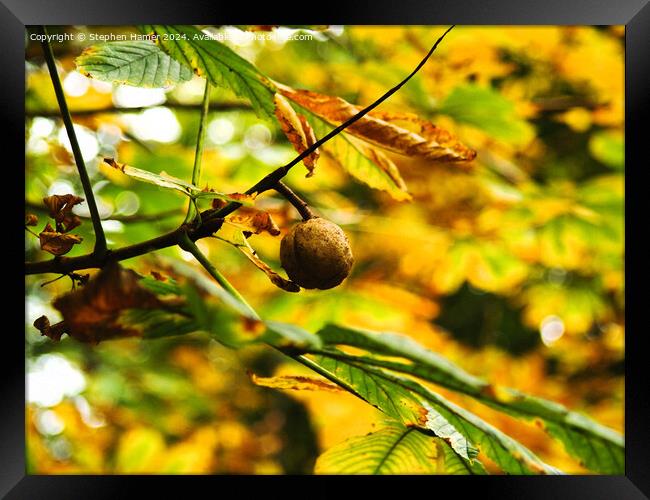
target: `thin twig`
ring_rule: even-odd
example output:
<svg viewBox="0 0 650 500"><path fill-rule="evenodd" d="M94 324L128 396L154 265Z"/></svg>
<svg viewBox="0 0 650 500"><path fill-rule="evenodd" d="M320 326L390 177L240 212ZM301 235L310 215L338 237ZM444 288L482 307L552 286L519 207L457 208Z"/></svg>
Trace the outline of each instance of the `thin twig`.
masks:
<svg viewBox="0 0 650 500"><path fill-rule="evenodd" d="M102 218L102 220L112 220L127 223L152 222L171 217L180 215L184 212L180 209L172 209L150 214L112 215ZM30 201L25 201L25 208L36 211L48 213L48 209L43 205ZM90 216L85 214L74 214L82 218L90 218Z"/></svg>
<svg viewBox="0 0 650 500"><path fill-rule="evenodd" d="M45 26L41 26L37 28L43 40L42 45L46 61L57 99L61 114L70 142L73 154L91 216L95 235L95 243L93 254L103 256L106 252L107 248L106 241L98 210L86 168L77 139L72 120L67 105L64 94L58 74L52 50L47 37L47 32Z"/></svg>
<svg viewBox="0 0 650 500"><path fill-rule="evenodd" d="M99 258L95 255L91 254L75 257L61 257L47 261L26 263L25 268L25 274L54 273L62 273L76 270L103 266L109 261L120 261L149 253L155 250L177 245L181 236L186 234L189 239L193 241L209 236L220 229L225 216L238 209L242 205L238 203L232 203L219 210L207 210L201 213L202 225L196 228L188 228L185 224L170 232L150 240L111 251L106 256ZM453 24L435 43L429 52L412 73L396 86L387 92L371 105L365 108L325 136L286 165L277 169L265 177L247 191L248 194L259 193L275 188L276 185L289 170L293 166L310 154L316 149L362 117L402 87L426 62L446 35L453 28Z"/></svg>
<svg viewBox="0 0 650 500"><path fill-rule="evenodd" d="M83 117L98 114L137 113L149 109L153 106L123 107L108 106L106 107L85 109L79 110L71 110L70 112L73 117ZM231 103L226 102L222 103L210 103L209 111L252 111L252 107L248 104L244 103ZM60 114L57 110L39 109L34 109L25 111L25 116L28 117L60 118ZM171 109L185 111L202 110L203 103L197 104L165 103L160 105Z"/></svg>
<svg viewBox="0 0 650 500"><path fill-rule="evenodd" d="M40 238L40 236L32 230L29 227L25 226L25 230L29 232L31 234L38 238Z"/></svg>
<svg viewBox="0 0 650 500"><path fill-rule="evenodd" d="M293 205L305 221L316 217L312 210L309 208L308 204L293 191L282 181L278 181L274 189Z"/></svg>
<svg viewBox="0 0 650 500"><path fill-rule="evenodd" d="M210 92L211 87L209 82L206 78L199 125L192 174L192 185L199 187L201 176L201 167L204 145L205 133L207 118L209 112ZM186 218L184 223L190 223L196 218L201 218L195 200L191 198L189 205Z"/></svg>
<svg viewBox="0 0 650 500"><path fill-rule="evenodd" d="M412 78L422 67L427 61L447 34L456 25L452 25L440 36L426 55L412 72L408 76L395 86L389 90L371 104L331 131L309 147L287 164L276 169L245 192L248 194L261 193L275 187L276 183L282 179L289 171L292 167L314 152L318 148L367 114L387 99L396 92ZM241 207L240 203L232 202L221 209L213 215L217 217L224 217Z"/></svg>
<svg viewBox="0 0 650 500"><path fill-rule="evenodd" d="M63 274L53 279L43 282L40 286L41 288L53 283L65 277L66 275L67 274Z"/></svg>
<svg viewBox="0 0 650 500"><path fill-rule="evenodd" d="M205 133L207 118L209 112L210 94L211 86L209 80L206 79L199 126L194 162L192 176L192 184L199 186L202 171L201 170L201 164L204 145Z"/></svg>
<svg viewBox="0 0 650 500"><path fill-rule="evenodd" d="M232 286L228 281L199 249L195 243L189 238L187 233L183 232L179 236L178 243L179 247L184 250L191 253L196 259L217 282L231 295L245 306L252 314L254 318L260 318L256 312L248 303L235 287Z"/></svg>

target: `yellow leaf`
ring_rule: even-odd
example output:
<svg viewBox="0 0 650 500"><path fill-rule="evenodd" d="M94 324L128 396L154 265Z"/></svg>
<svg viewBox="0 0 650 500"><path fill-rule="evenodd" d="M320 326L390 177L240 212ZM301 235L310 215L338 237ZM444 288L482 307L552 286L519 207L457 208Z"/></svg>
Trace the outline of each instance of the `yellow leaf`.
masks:
<svg viewBox="0 0 650 500"><path fill-rule="evenodd" d="M420 157L430 160L450 162L470 161L475 158L476 152L459 143L450 133L412 115L376 112L372 111L348 127L345 132L381 148L411 157ZM332 124L339 125L358 113L363 108L351 104L340 98L305 90L297 90L281 85L277 87L283 95ZM419 128L419 134L391 122L397 120L415 122Z"/></svg>
<svg viewBox="0 0 650 500"><path fill-rule="evenodd" d="M253 373L249 373L252 382L256 385L266 387L283 390L313 390L333 392L343 392L343 390L338 386L323 379L312 377L293 375L287 375L271 377L259 377Z"/></svg>
<svg viewBox="0 0 650 500"><path fill-rule="evenodd" d="M315 143L316 139L313 130L303 115L298 115L288 101L281 94L276 93L274 97L275 109L275 115L284 133L297 152L301 154ZM302 160L308 170L307 177L313 176L315 166L320 154L317 149Z"/></svg>
<svg viewBox="0 0 650 500"><path fill-rule="evenodd" d="M382 152L370 146L366 143L353 137L347 137L348 140L361 154L369 159L386 174L403 194L403 196L399 198L401 199L411 200L411 196L407 191L408 189L395 164Z"/></svg>

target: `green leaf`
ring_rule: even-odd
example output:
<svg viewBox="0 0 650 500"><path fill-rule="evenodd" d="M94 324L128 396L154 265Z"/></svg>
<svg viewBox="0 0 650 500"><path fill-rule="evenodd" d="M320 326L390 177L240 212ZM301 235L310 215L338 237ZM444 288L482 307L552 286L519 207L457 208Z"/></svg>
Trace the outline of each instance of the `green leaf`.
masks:
<svg viewBox="0 0 650 500"><path fill-rule="evenodd" d="M181 295L182 292L180 287L175 280L168 278L165 282L151 277L145 276L138 283L153 293L161 297L167 295Z"/></svg>
<svg viewBox="0 0 650 500"><path fill-rule="evenodd" d="M624 441L621 435L580 414L571 411L557 403L525 394L514 389L497 387L467 373L461 368L418 344L406 336L386 333L379 333L333 325L329 325L318 332L319 337L329 346L342 344L363 349L372 353L404 358L412 363L392 361L368 356L354 357L333 353L336 357L348 359L415 376L453 390L467 394L489 406L517 417L539 421L548 433L563 443L568 453L582 462L585 467L598 472L614 474L624 473Z"/></svg>
<svg viewBox="0 0 650 500"><path fill-rule="evenodd" d="M148 339L172 336L183 335L200 330L200 326L194 318L190 318L160 309L128 309L121 313L118 320L119 324L141 331L143 337Z"/></svg>
<svg viewBox="0 0 650 500"><path fill-rule="evenodd" d="M213 330L215 315L215 308L210 306L203 298L198 288L192 283L187 283L182 288L182 294L185 298L187 305L187 310L192 316L195 322L204 330L209 332Z"/></svg>
<svg viewBox="0 0 650 500"><path fill-rule="evenodd" d="M297 326L290 324L274 321L266 321L265 324L267 328L266 332L259 339L274 346L283 348L310 349L318 349L322 347L322 343L319 337L312 333L308 332Z"/></svg>
<svg viewBox="0 0 650 500"><path fill-rule="evenodd" d="M534 129L527 121L517 116L514 104L494 89L469 84L455 87L438 108L438 113L450 116L459 123L466 123L482 130L494 137L516 145L524 145L534 137Z"/></svg>
<svg viewBox="0 0 650 500"><path fill-rule="evenodd" d="M414 362L411 367L419 373L414 373L433 382L438 383L447 387L469 393L477 393L487 384L477 377L471 375L445 358L425 348L409 337L392 333L379 333L361 329L328 324L316 333L323 340L324 344L333 346L341 344L360 348L376 354L402 357Z"/></svg>
<svg viewBox="0 0 650 500"><path fill-rule="evenodd" d="M78 70L89 77L104 81L140 87L166 87L176 83L190 80L192 76L192 71L170 57L154 44L147 41L119 41L105 43L89 47L75 60Z"/></svg>
<svg viewBox="0 0 650 500"><path fill-rule="evenodd" d="M275 91L275 87L272 82L261 73L251 64L222 43L211 38L206 34L192 26L184 25L180 26L170 25L144 25L140 27L142 33L158 35L156 41L165 52L183 65L189 67L197 74L206 78L213 84L231 89L237 95L249 100L256 114L261 117L274 119L274 109L273 98Z"/></svg>
<svg viewBox="0 0 650 500"><path fill-rule="evenodd" d="M213 191L207 192L192 184L172 176L155 174L154 173L124 164L118 163L112 158L104 158L104 162L111 167L121 171L126 175L137 180L158 186L162 188L178 191L193 198L200 198L205 199L216 198L240 203L247 206L253 206L253 197L237 193L227 194Z"/></svg>
<svg viewBox="0 0 650 500"><path fill-rule="evenodd" d="M240 321L242 315L254 320L253 312L232 295L195 268L177 260L161 258L165 262L178 274L189 279L180 285L170 278L164 282L147 277L140 281L143 287L154 293L169 305L165 310L128 310L120 320L127 322L127 326L143 331L143 338L155 338L189 333L199 331L208 333L216 340L227 347L236 349L252 343L260 343L260 339L242 335L236 328ZM227 308L208 299L213 295L227 304ZM320 346L320 338L310 334L316 341Z"/></svg>
<svg viewBox="0 0 650 500"><path fill-rule="evenodd" d="M157 295L161 300L165 301L170 305L165 309L132 309L126 310L120 314L119 321L121 325L141 331L143 338L149 339L180 335L200 331L215 333L215 331L221 336L225 335L228 329L222 324L215 328L216 315L219 317L220 309L208 303L201 296L198 288L193 281L181 286L171 279L164 282L144 276L139 282L143 287Z"/></svg>
<svg viewBox="0 0 650 500"><path fill-rule="evenodd" d="M385 371L347 360L336 359L321 355L316 358L315 364L320 374L341 385L390 416L399 420L406 425L415 426L435 432L444 429L448 441L456 453L465 458L475 456L477 446L505 472L513 474L556 474L560 471L543 462L524 446L470 412L466 411L416 382Z"/></svg>
<svg viewBox="0 0 650 500"><path fill-rule="evenodd" d="M438 449L444 454L443 463L443 469L445 474L452 475L486 475L488 474L481 462L478 460L467 460L457 454L449 444L445 440L436 438L438 445Z"/></svg>
<svg viewBox="0 0 650 500"><path fill-rule="evenodd" d="M164 262L168 264L176 273L189 279L195 284L197 288L201 289L205 292L218 298L234 311L240 315L250 319L257 320L248 307L235 297L217 284L210 278L196 268L180 261L177 259L164 259Z"/></svg>
<svg viewBox="0 0 650 500"><path fill-rule="evenodd" d="M623 170L625 162L625 148L623 135L619 133L608 131L603 131L594 134L590 137L589 144L589 150L592 156L600 162L616 170Z"/></svg>
<svg viewBox="0 0 650 500"><path fill-rule="evenodd" d="M368 146L364 146L363 142L343 132L328 141L322 148L336 163L353 177L373 188L385 191L391 195L394 199L402 201L412 199L396 166L381 152ZM326 135L335 127L304 108L295 105L307 119L312 128L317 139ZM367 156L369 150L373 151L374 159Z"/></svg>
<svg viewBox="0 0 650 500"><path fill-rule="evenodd" d="M315 467L315 472L321 474L485 474L484 470L477 460L473 464L457 455L444 440L424 433L413 427L408 427L395 422L387 422L387 426L365 436L354 437L328 450L318 458Z"/></svg>

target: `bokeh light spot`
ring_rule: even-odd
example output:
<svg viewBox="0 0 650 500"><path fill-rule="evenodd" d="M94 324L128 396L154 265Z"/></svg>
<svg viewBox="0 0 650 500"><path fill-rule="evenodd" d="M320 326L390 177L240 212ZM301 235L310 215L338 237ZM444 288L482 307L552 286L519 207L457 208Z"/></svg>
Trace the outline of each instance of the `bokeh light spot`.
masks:
<svg viewBox="0 0 650 500"><path fill-rule="evenodd" d="M561 318L555 315L550 315L543 319L540 325L540 333L542 341L545 345L550 346L562 337L565 331L565 325Z"/></svg>

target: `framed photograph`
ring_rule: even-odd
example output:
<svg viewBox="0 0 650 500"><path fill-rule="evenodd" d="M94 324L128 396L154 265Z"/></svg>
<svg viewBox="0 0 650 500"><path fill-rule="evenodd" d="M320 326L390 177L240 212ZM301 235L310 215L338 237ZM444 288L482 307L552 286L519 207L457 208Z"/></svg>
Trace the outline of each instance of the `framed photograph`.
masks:
<svg viewBox="0 0 650 500"><path fill-rule="evenodd" d="M192 481L213 489L232 482L240 491L275 484L274 495L336 497L354 485L383 492L386 480L407 491L448 486L500 498L648 498L648 390L644 387L642 245L626 244L645 224L641 181L627 182L627 165L641 162L640 144L650 79L645 49L650 39L650 9L643 0L604 5L598 2L464 2L377 4L367 10L329 2L322 17L301 15L290 6L264 9L196 1L170 6L152 2L99 4L4 1L2 16L4 134L18 159L7 163L7 192L17 192L14 168L24 162L24 271L15 278L25 288L24 337L6 333L0 493L8 498L114 498L135 480L168 496L193 490Z"/></svg>

